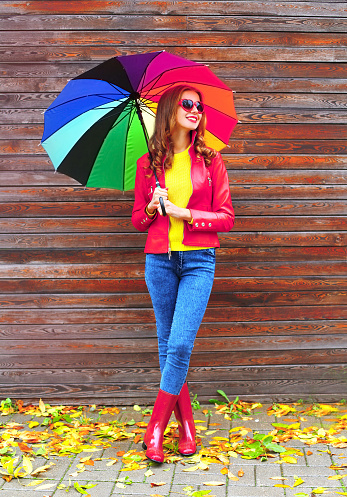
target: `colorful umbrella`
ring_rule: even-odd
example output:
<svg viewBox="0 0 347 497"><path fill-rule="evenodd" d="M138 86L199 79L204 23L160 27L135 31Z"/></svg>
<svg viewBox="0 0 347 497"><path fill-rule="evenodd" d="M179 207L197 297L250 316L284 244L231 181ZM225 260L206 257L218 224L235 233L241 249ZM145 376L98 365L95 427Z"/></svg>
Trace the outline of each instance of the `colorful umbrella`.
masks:
<svg viewBox="0 0 347 497"><path fill-rule="evenodd" d="M148 151L147 144L148 138L153 133L156 110L159 99L167 88L180 84L190 84L203 92L207 123L205 138L207 145L219 150L224 148L237 121L233 100L233 92L217 78L207 66L161 51L112 58L71 80L45 112L42 144L50 157L56 170L75 179L87 187L110 188L126 191L134 188L137 159Z"/></svg>

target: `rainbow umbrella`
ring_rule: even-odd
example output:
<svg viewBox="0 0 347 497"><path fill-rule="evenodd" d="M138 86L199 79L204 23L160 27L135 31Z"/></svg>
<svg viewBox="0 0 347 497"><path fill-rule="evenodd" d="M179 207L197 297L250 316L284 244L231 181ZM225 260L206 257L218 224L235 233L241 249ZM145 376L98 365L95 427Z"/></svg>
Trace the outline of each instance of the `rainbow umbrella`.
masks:
<svg viewBox="0 0 347 497"><path fill-rule="evenodd" d="M68 82L66 86L46 111L44 118L44 131L41 143L49 155L56 170L75 179L87 187L112 188L124 191L134 188L137 159L148 151L147 142L153 132L157 105L161 96L166 89L175 85L188 83L203 92L207 121L205 140L208 146L220 150L226 146L237 121L233 100L233 93L207 66L176 56L165 51L161 51L111 58Z"/></svg>

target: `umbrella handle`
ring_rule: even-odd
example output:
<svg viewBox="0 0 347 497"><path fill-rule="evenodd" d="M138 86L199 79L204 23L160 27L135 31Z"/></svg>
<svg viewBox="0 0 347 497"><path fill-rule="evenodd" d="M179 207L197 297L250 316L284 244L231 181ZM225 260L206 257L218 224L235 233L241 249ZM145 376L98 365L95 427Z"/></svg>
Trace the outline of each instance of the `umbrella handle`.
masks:
<svg viewBox="0 0 347 497"><path fill-rule="evenodd" d="M166 216L167 215L166 212L163 199L164 198L160 197L159 200L163 216Z"/></svg>
<svg viewBox="0 0 347 497"><path fill-rule="evenodd" d="M161 197L160 196L159 200L162 212L162 215L165 216L167 215L164 204L163 198ZM160 184L157 177L155 170L153 170L156 182L156 186L159 187L160 187Z"/></svg>

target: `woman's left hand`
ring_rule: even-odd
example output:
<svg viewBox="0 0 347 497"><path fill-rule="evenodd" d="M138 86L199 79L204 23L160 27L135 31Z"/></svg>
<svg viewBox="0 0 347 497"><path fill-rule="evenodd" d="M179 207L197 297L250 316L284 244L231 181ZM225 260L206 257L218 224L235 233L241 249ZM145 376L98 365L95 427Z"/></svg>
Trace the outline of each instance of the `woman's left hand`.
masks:
<svg viewBox="0 0 347 497"><path fill-rule="evenodd" d="M179 207L174 204L169 200L165 198L164 203L165 209L168 216L184 220L190 222L192 219L191 213L189 209ZM159 205L158 210L161 216L162 215L161 208Z"/></svg>

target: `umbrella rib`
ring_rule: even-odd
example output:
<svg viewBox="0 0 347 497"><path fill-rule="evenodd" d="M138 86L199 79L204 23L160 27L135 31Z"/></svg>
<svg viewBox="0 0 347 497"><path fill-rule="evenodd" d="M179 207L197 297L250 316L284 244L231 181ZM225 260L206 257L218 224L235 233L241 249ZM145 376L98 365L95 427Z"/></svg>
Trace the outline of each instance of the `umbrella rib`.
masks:
<svg viewBox="0 0 347 497"><path fill-rule="evenodd" d="M173 67L169 69L164 70L158 75L149 82L146 85L151 84L151 88L159 81L163 74L172 70L188 68L190 68L192 67L189 63L189 65L180 66L176 67ZM196 63L195 62L196 66L192 66L195 67L202 67L205 65L203 64ZM142 91L143 87L143 85L141 90L138 91ZM148 68L148 66L147 65L146 72ZM145 77L141 78L144 79L144 78Z"/></svg>
<svg viewBox="0 0 347 497"><path fill-rule="evenodd" d="M57 108L78 100L80 100L84 98L88 98L91 96L96 96L102 98L109 101L110 102L115 101L115 99L110 97L107 97L103 94L97 93L93 93L95 94L85 95L77 97L71 99L54 106L55 107L50 107L49 111L50 110L54 109L58 109ZM96 107L93 109L87 109L89 110L93 110L98 108ZM49 110L47 109L46 113Z"/></svg>

